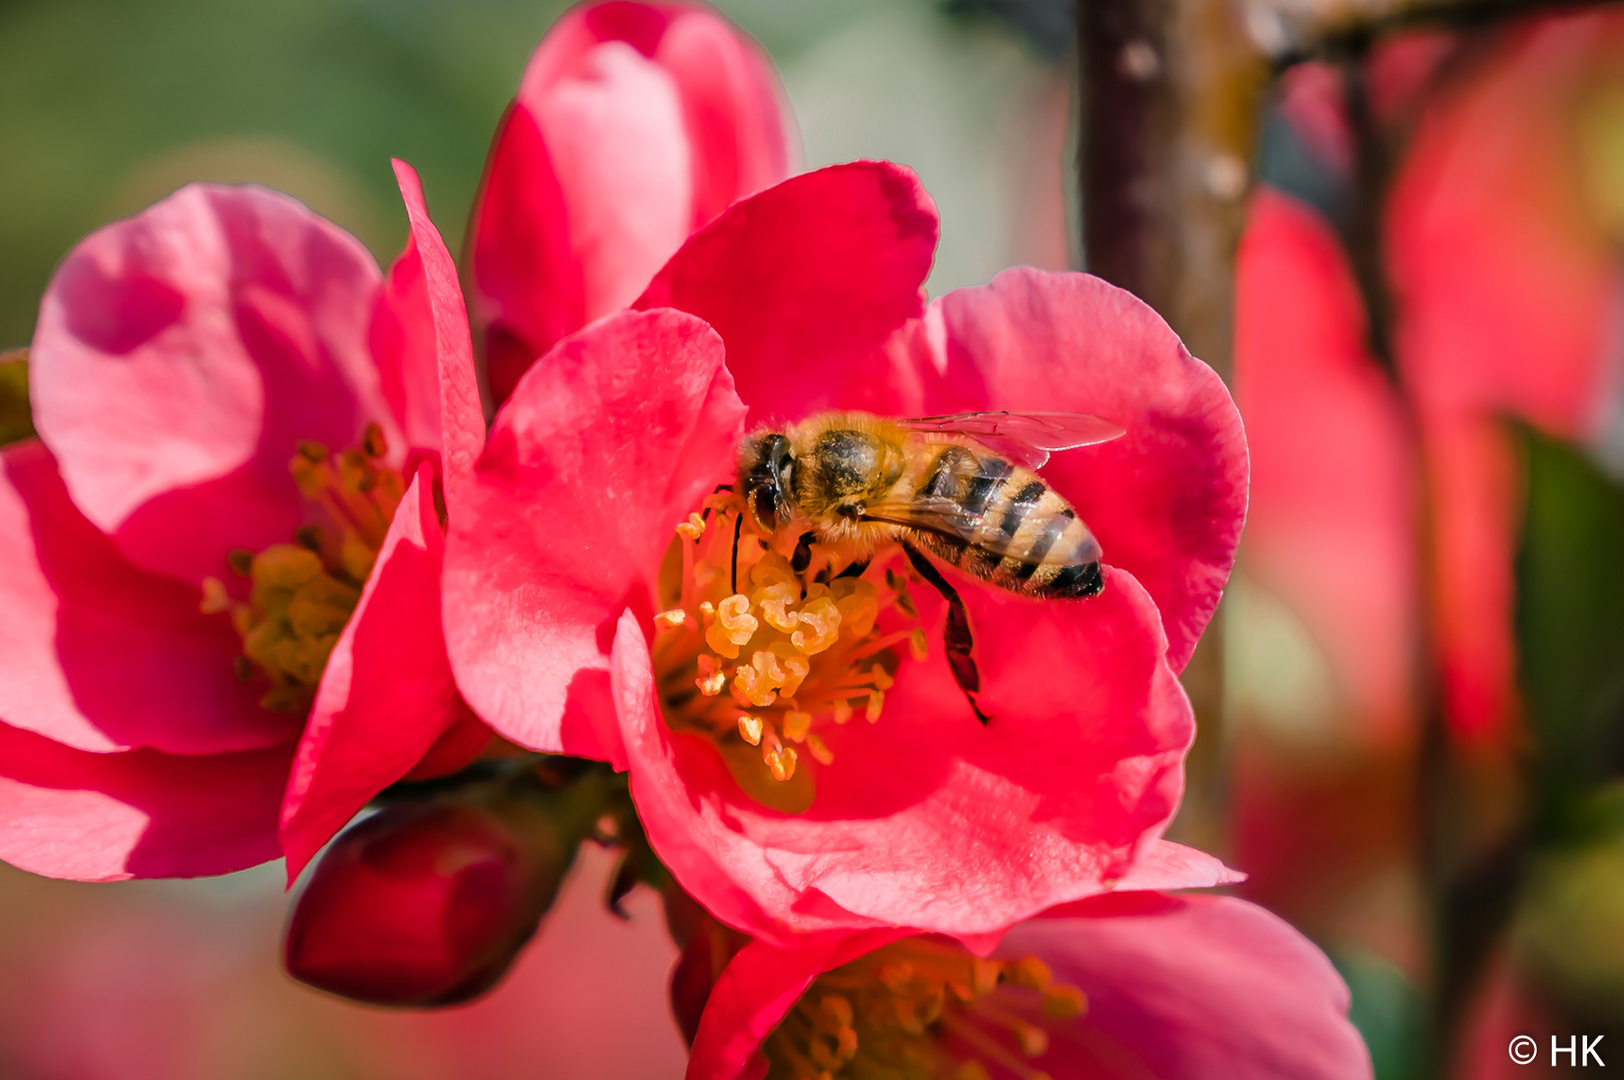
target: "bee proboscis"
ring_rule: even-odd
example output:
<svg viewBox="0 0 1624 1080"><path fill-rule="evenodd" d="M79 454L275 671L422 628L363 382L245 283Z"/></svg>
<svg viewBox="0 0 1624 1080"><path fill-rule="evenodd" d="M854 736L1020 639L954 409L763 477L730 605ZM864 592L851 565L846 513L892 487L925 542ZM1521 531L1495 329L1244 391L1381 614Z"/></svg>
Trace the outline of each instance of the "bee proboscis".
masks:
<svg viewBox="0 0 1624 1080"><path fill-rule="evenodd" d="M845 556L850 572L859 572L886 542L898 542L915 570L944 596L949 606L945 636L948 661L978 716L979 674L971 654L972 638L962 600L926 554L999 587L1027 596L1048 599L1079 599L1095 595L1103 588L1100 545L1067 501L1034 473L1052 452L1108 441L1125 433L1122 428L1100 417L1080 413L997 411L896 420L858 412L825 412L784 428L753 433L740 447L738 479L747 510L763 533L800 530L799 554L815 541Z"/></svg>

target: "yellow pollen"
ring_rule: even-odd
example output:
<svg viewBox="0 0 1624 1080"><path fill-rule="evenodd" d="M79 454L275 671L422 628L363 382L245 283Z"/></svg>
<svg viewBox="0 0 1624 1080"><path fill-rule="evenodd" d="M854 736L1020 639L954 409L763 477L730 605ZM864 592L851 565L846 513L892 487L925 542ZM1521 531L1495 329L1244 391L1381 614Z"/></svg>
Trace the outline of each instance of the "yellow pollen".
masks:
<svg viewBox="0 0 1624 1080"><path fill-rule="evenodd" d="M235 599L225 583L213 577L203 581L201 608L205 613L229 613L243 645L235 666L239 678L248 678L256 669L268 677L271 685L260 704L276 712L307 709L332 650L355 609L405 488L400 475L381 461L388 450L381 429L373 423L364 430L360 447L334 455L321 443L301 441L289 466L298 488L322 521L296 530L297 543L274 544L257 554L233 550L226 559L233 572L249 579L246 600Z"/></svg>
<svg viewBox="0 0 1624 1080"><path fill-rule="evenodd" d="M1083 1015L1084 997L1075 987L1053 981L1045 964L1031 957L1010 961L974 957L956 942L924 937L899 941L818 977L762 1045L769 1062L767 1080L863 1080L872 1076L901 1080L990 1080L994 1068L1024 1080L1045 1080L1048 1074L1028 1063L1049 1052L1051 1024ZM1077 1009L1061 1017L1047 1012L1049 999L1075 1001Z"/></svg>
<svg viewBox="0 0 1624 1080"><path fill-rule="evenodd" d="M881 585L885 559L897 555L895 550L876 552L873 578L843 572L856 558L814 542L809 563L788 558L797 536L761 534L747 514L741 526L742 501L732 495L706 498L704 512L680 523L658 580L653 656L667 724L711 738L750 796L791 812L809 805L819 768L830 766L836 758L818 732L821 725L848 723L857 707L876 720L900 660L922 629L897 622L897 599L907 584L892 571L889 585Z"/></svg>

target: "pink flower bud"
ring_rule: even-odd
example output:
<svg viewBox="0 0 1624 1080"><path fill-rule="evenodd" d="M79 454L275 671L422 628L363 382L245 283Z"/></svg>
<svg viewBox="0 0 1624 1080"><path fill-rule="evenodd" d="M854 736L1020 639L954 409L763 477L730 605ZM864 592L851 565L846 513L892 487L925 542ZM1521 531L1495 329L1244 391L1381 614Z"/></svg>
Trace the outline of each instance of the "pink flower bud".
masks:
<svg viewBox="0 0 1624 1080"><path fill-rule="evenodd" d="M341 835L320 860L308 884L295 903L286 936L285 963L290 974L309 985L364 1002L404 1006L444 1005L466 1000L493 986L536 930L540 917L551 903L574 849L552 842L555 834L549 829L515 831L509 812L442 801L390 806Z"/></svg>

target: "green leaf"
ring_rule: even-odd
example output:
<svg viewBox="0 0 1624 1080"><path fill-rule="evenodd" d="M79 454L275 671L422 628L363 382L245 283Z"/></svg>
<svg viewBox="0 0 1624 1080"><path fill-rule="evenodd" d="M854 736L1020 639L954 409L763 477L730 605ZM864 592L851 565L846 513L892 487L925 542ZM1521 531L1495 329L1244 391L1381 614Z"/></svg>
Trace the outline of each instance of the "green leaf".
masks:
<svg viewBox="0 0 1624 1080"><path fill-rule="evenodd" d="M1575 823L1576 809L1596 785L1617 774L1624 761L1624 552L1624 492L1576 448L1529 430L1521 432L1527 467L1527 497L1523 539L1517 562L1517 630L1521 679L1535 758L1539 795L1536 828L1542 840L1557 839Z"/></svg>

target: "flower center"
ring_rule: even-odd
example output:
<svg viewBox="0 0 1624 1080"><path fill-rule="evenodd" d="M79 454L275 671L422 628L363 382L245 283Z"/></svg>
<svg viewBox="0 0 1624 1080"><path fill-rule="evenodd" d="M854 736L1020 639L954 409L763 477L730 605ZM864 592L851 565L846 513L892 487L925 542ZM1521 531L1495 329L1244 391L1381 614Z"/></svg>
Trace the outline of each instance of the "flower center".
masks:
<svg viewBox="0 0 1624 1080"><path fill-rule="evenodd" d="M733 495L716 495L680 525L662 570L654 658L667 723L674 729L702 734L715 742L748 792L762 794L762 777L781 784L808 773L802 752L822 766L834 760L821 731L850 722L859 711L870 724L879 719L899 661L893 647L906 642L917 659L925 655L925 637L917 626L887 632L876 625L881 612L894 606L911 623L917 616L904 576L850 564L817 543L798 543L796 536L762 536Z"/></svg>
<svg viewBox="0 0 1624 1080"><path fill-rule="evenodd" d="M244 648L236 663L239 678L247 679L256 669L270 678L271 686L260 705L275 712L307 709L335 643L355 609L405 488L400 474L380 461L388 450L378 425L368 424L360 446L335 455L318 442L302 441L289 466L303 498L312 504L319 522L300 527L293 543L276 543L256 554L238 549L228 556L233 571L251 580L247 602L232 599L224 583L214 577L204 580L202 610L206 613L229 612Z"/></svg>
<svg viewBox="0 0 1624 1080"><path fill-rule="evenodd" d="M763 1045L770 1063L768 1080L828 1080L882 1076L905 1080L987 1080L994 1075L1012 1075L1020 1080L1047 1080L1048 1074L1029 1063L1047 1053L1050 1038L1042 1022L1075 1018L1086 1010L1086 998L1078 988L1055 981L1046 963L1031 955L1014 961L979 958L952 942L913 937L888 946L818 977Z"/></svg>

